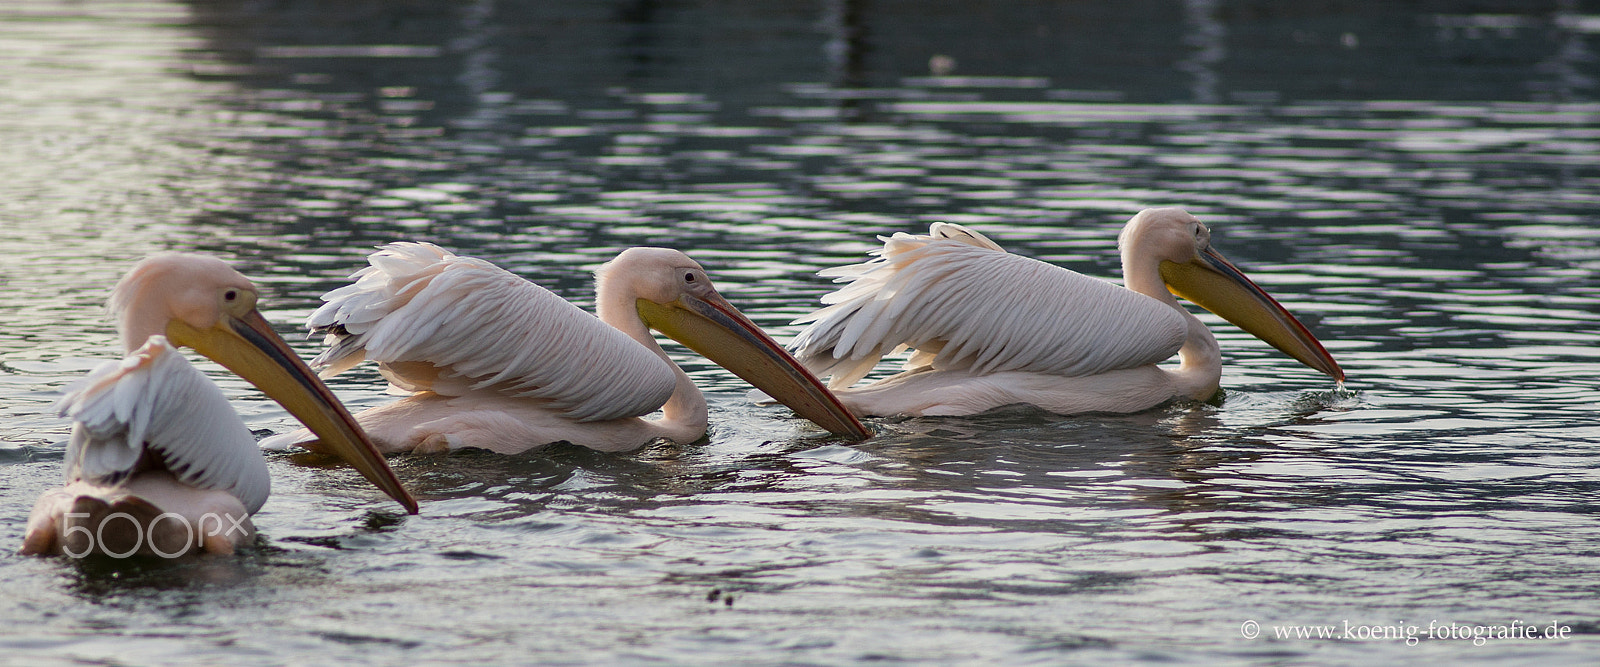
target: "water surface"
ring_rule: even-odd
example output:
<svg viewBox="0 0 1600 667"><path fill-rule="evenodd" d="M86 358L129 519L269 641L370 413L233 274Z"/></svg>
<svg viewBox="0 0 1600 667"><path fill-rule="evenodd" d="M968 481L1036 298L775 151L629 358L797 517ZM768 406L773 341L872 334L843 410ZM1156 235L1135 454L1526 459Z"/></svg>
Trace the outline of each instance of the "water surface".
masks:
<svg viewBox="0 0 1600 667"><path fill-rule="evenodd" d="M29 0L0 8L0 285L0 632L9 660L144 664L360 662L772 664L1505 660L1585 663L1598 647L1599 337L1600 96L1596 92L1600 7L1578 2L1403 6L1358 2L1297 9L1266 2L968 3L421 2L320 7L215 1L99 4ZM275 493L258 518L260 546L242 556L189 563L78 562L11 556L36 495L58 482L67 426L47 409L64 385L119 350L101 306L112 282L136 258L163 248L225 256L266 287L265 312L286 335L381 242L422 239L495 261L588 308L593 269L629 245L680 247L704 264L727 297L782 340L830 287L815 271L860 260L880 236L942 220L975 226L1008 249L1111 279L1118 274L1114 235L1139 208L1180 204L1212 225L1216 246L1308 323L1351 375L1345 390L1206 313L1225 353L1224 401L1069 419L1018 408L967 419L873 419L877 439L846 444L778 409L749 405L739 380L679 347L668 347L708 392L714 426L705 441L613 456L563 446L515 457L476 453L390 459L424 505L408 517L351 471L298 455L269 454ZM205 363L254 430L284 432L293 422L246 384ZM1568 627L1565 638L1473 641L1427 637L1429 625ZM370 369L339 377L332 387L356 409L388 401ZM1327 639L1289 637L1302 625L1335 628ZM1416 645L1379 633L1416 627Z"/></svg>

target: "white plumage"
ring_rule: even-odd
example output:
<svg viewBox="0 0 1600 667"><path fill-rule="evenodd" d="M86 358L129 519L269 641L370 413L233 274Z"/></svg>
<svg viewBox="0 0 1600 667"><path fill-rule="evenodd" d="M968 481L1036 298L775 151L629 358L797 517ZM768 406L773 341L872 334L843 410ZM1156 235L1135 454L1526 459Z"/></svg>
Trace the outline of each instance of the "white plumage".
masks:
<svg viewBox="0 0 1600 667"><path fill-rule="evenodd" d="M329 292L307 323L314 332L324 332L330 348L314 360L328 378L366 359L378 363L380 371L404 399L361 412L356 419L383 450L432 452L471 447L510 454L561 441L606 451L632 450L659 439L692 443L707 432L707 407L703 395L657 344L649 328L655 328L712 359L832 431L863 439L868 433L811 374L716 293L700 265L676 250L633 247L596 272L597 318L536 285L484 261L455 255L431 244L403 242L382 246L347 286ZM315 438L305 430L263 441L262 447L316 446ZM660 417L642 419L660 409Z"/></svg>
<svg viewBox="0 0 1600 667"><path fill-rule="evenodd" d="M551 408L581 422L646 415L658 409L672 395L676 382L670 363L618 330L545 289L483 260L456 256L430 243L394 243L369 256L370 265L353 274L354 283L326 293L325 304L308 318L308 328L326 334L330 347L311 362L326 379L368 359L376 362L387 380L406 392L430 391L443 396L460 396L489 389L510 397L545 399Z"/></svg>
<svg viewBox="0 0 1600 667"><path fill-rule="evenodd" d="M1007 252L978 233L953 224L935 222L928 235L894 234L873 261L820 272L850 284L822 299L828 306L798 321L815 323L798 334L791 346L818 376L832 375L830 389L850 387L867 374L882 357L907 347L920 352L907 361L906 370L925 368L982 375L1016 370L1073 377L1160 362L1178 352L1187 331L1181 315L1161 302L1082 274Z"/></svg>
<svg viewBox="0 0 1600 667"><path fill-rule="evenodd" d="M62 415L75 421L66 454L66 486L43 493L31 513L21 551L25 554L181 555L195 551L229 552L254 537L249 517L263 506L271 490L266 464L253 436L217 387L174 349L178 345L190 347L247 379L328 440L328 449L341 456L414 513L417 506L345 409L272 329L256 308L257 294L253 283L223 262L207 256L164 253L140 261L118 283L109 302L128 356L101 365L71 387L55 405Z"/></svg>
<svg viewBox="0 0 1600 667"><path fill-rule="evenodd" d="M115 485L153 464L144 460L149 454L159 458L160 465L184 483L197 488L222 491L238 499L249 514L258 511L270 494L270 477L255 438L213 382L194 367L162 336L151 336L146 344L120 361L106 361L70 387L55 406L62 416L75 420L66 455L65 481Z"/></svg>
<svg viewBox="0 0 1600 667"><path fill-rule="evenodd" d="M1120 238L1126 288L1008 252L981 234L955 224L933 223L927 235L893 234L869 262L821 271L846 285L822 298L825 307L796 322L809 323L790 346L806 367L825 378L850 410L861 415L963 415L1021 402L1064 414L1092 411L1138 411L1181 396L1204 400L1217 392L1221 374L1220 353L1212 334L1177 302L1173 293L1182 293L1312 367L1342 380L1343 374L1311 334L1283 308L1211 248L1207 228L1181 209L1149 209L1132 218ZM853 388L883 357L909 348L914 350L901 374ZM1154 365L1178 353L1181 363L1175 370Z"/></svg>

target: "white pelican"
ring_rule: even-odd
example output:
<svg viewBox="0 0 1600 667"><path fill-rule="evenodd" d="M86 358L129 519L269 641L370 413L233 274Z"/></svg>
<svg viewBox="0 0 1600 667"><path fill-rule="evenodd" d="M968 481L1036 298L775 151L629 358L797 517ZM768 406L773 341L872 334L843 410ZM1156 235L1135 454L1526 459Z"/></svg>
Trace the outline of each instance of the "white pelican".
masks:
<svg viewBox="0 0 1600 667"><path fill-rule="evenodd" d="M1342 382L1345 374L1317 340L1298 320L1212 248L1208 228L1180 208L1142 210L1127 223L1119 238L1126 288L1007 252L981 234L954 224L934 223L927 236L896 233L872 261L821 272L848 284L822 299L827 306L796 322L810 322L790 347L817 376L827 376L841 401L858 415L971 415L1009 404L1030 404L1058 414L1140 411L1179 397L1206 401L1219 391L1222 358L1215 337L1174 298L1175 294L1206 308L1301 362ZM852 389L886 354L914 348L904 372ZM1181 363L1174 369L1155 365L1176 353Z"/></svg>
<svg viewBox="0 0 1600 667"><path fill-rule="evenodd" d="M197 255L160 254L138 262L113 290L110 308L129 356L100 365L70 390L56 406L75 421L66 456L66 487L45 492L31 514L21 553L47 553L176 556L194 550L227 553L254 536L249 517L266 501L270 486L265 461L251 433L218 388L174 349L173 344L189 346L248 380L322 436L328 450L344 458L414 514L418 507L347 411L271 328L255 307L258 295L252 283L219 259Z"/></svg>
<svg viewBox="0 0 1600 667"><path fill-rule="evenodd" d="M360 412L356 418L383 451L437 452L470 447L510 454L561 441L604 451L630 451L662 438L683 444L700 439L708 427L706 400L687 375L672 362L650 332L652 327L721 365L829 431L860 440L871 435L818 380L715 291L701 266L679 251L660 248L630 248L596 271L597 318L541 287L480 259L457 256L433 244L402 242L382 246L353 277L356 282L323 295L326 303L307 320L313 332L326 332L330 347L313 361L328 378L369 359L404 399ZM262 446L315 445L312 434L302 430ZM659 408L660 418L642 419Z"/></svg>

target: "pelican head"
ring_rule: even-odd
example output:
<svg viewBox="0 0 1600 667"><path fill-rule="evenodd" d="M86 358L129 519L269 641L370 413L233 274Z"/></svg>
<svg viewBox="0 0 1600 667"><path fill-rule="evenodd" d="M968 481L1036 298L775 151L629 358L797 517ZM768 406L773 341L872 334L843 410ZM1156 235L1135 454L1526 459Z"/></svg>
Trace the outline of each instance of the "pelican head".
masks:
<svg viewBox="0 0 1600 667"><path fill-rule="evenodd" d="M139 262L115 287L109 304L125 347L130 351L140 348L151 335L164 335L175 345L190 347L255 385L318 435L335 452L412 513L417 513L417 504L343 405L276 333L256 308L258 293L253 283L219 259L193 254L162 253Z"/></svg>
<svg viewBox="0 0 1600 667"><path fill-rule="evenodd" d="M605 284L624 280L635 301L639 318L649 327L664 334L723 367L830 432L860 440L870 437L870 433L812 374L716 291L702 267L682 252L663 248L630 248L601 268L597 275L603 292L609 288Z"/></svg>
<svg viewBox="0 0 1600 667"><path fill-rule="evenodd" d="M1193 216L1178 207L1143 210L1128 222L1119 239L1126 281L1131 289L1141 266L1147 271L1152 261L1167 290L1204 308L1230 322L1304 364L1341 382L1345 379L1344 372L1309 330L1282 306L1212 247L1209 229Z"/></svg>

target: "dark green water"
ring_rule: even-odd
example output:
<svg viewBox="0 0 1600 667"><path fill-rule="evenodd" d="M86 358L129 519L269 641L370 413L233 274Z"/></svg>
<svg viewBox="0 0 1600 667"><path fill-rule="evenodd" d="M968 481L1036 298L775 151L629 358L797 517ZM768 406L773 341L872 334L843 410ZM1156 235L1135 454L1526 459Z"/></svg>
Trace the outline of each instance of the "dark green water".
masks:
<svg viewBox="0 0 1600 667"><path fill-rule="evenodd" d="M1594 397L1600 389L1600 6L1594 3L950 2L300 2L84 3L23 0L0 12L0 663L197 664L417 663L670 664L1032 664L1158 662L1589 662L1600 647L1600 426ZM1115 277L1115 232L1139 208L1180 204L1212 225L1217 246L1309 324L1350 374L1347 392L1208 314L1225 352L1225 402L1068 419L1018 409L967 419L875 420L880 437L851 446L775 409L747 404L742 382L679 347L673 354L708 391L714 426L704 442L613 456L562 447L516 457L471 453L390 460L424 505L410 518L349 470L271 453L274 495L257 519L262 544L247 555L197 563L86 563L12 556L34 497L59 481L67 425L47 409L64 385L119 350L102 306L110 285L137 257L167 248L223 255L268 288L264 311L286 335L381 242L422 239L495 261L588 307L593 269L629 245L671 245L699 259L728 298L783 340L830 286L816 270L861 259L879 236L947 220L976 227L1012 251ZM280 433L293 425L278 406L207 363L252 428ZM1567 626L1566 638L1448 640L1430 626ZM385 402L375 372L342 375L333 387L355 409ZM1293 637L1303 626L1329 626L1330 638Z"/></svg>

